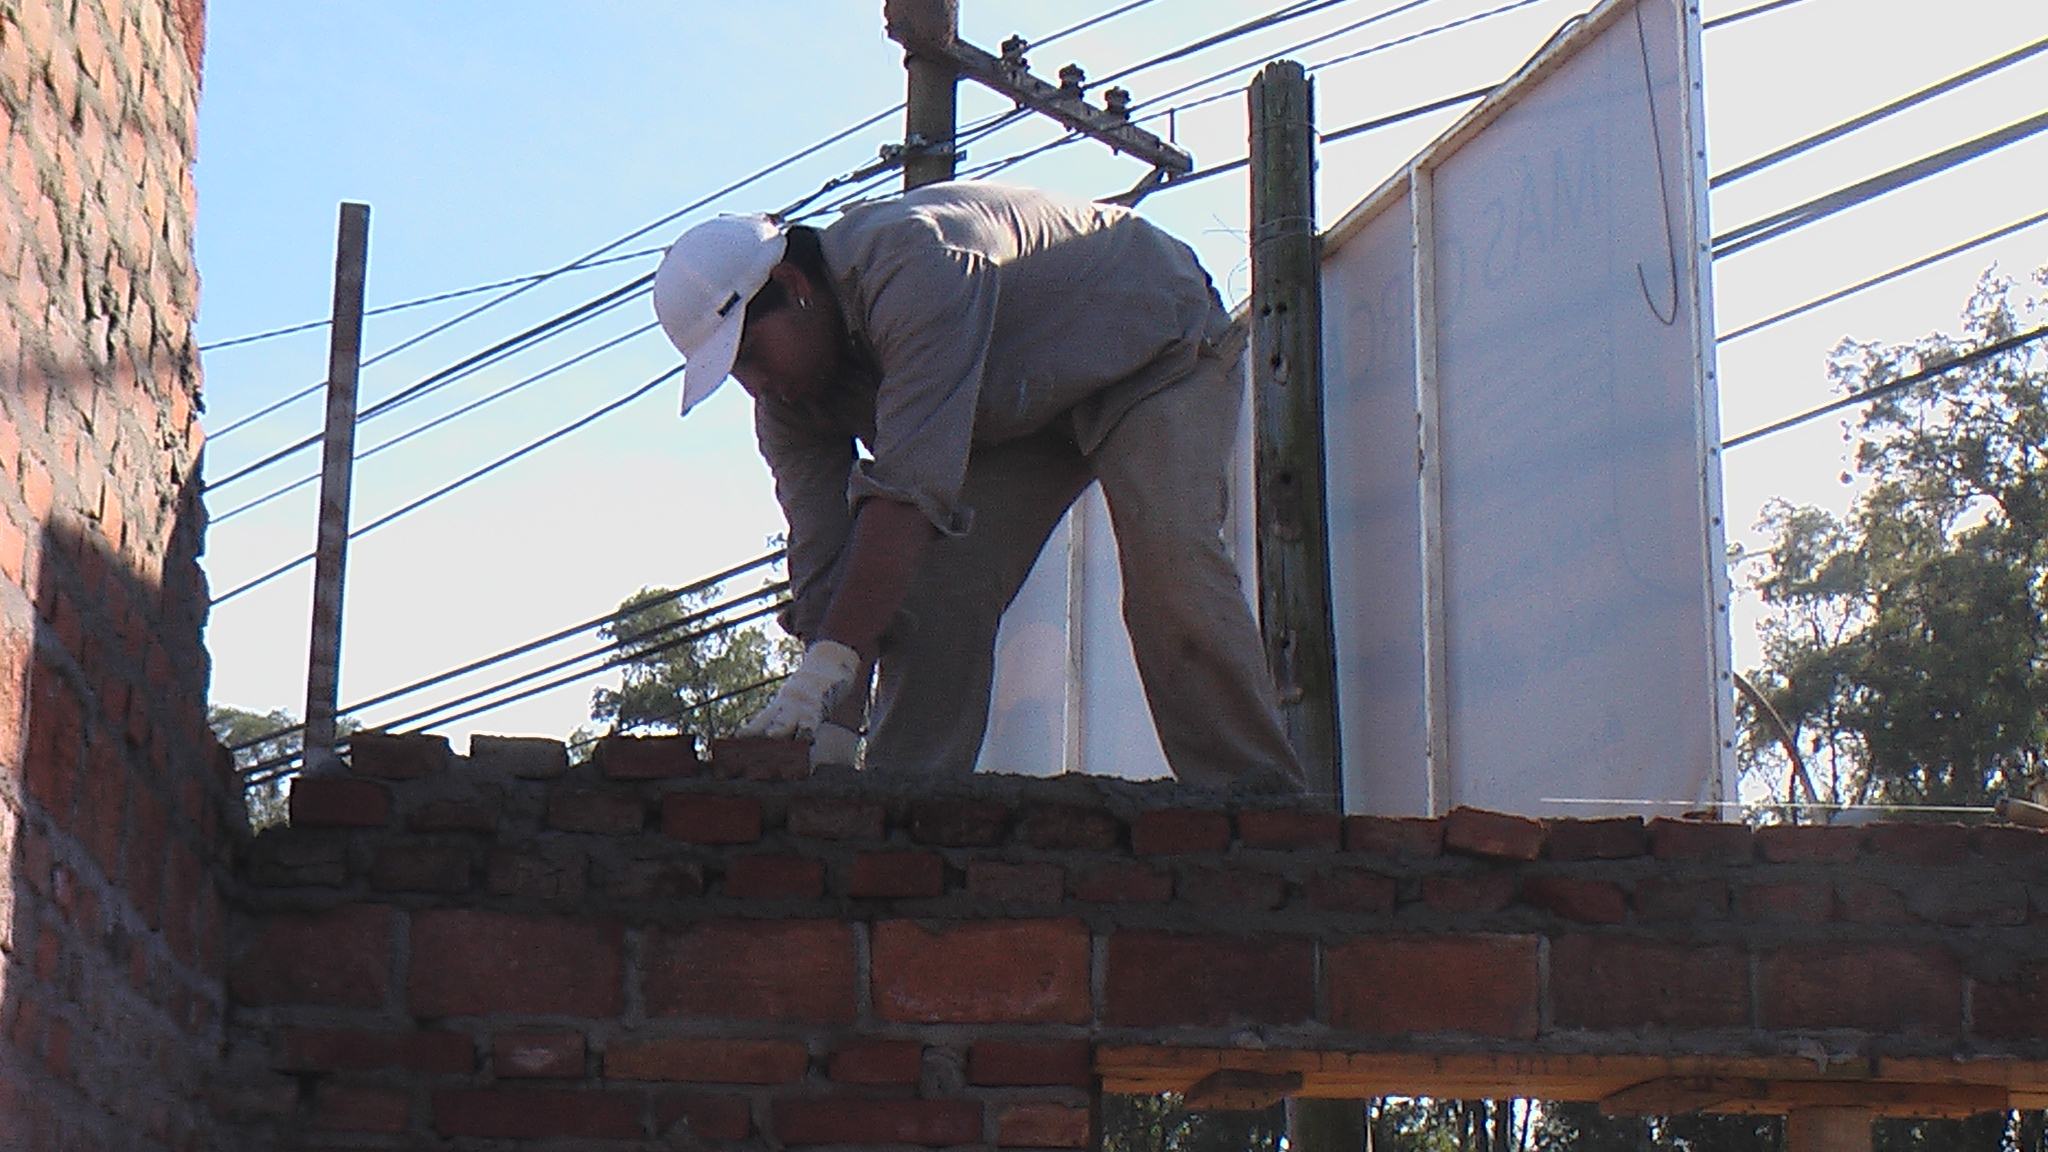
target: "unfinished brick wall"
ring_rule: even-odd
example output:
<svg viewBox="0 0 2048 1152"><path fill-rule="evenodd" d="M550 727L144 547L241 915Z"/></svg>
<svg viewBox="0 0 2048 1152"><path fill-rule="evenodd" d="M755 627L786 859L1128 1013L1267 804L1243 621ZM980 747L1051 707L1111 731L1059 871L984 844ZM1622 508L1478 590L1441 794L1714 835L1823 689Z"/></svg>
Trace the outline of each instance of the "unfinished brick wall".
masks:
<svg viewBox="0 0 2048 1152"><path fill-rule="evenodd" d="M0 5L0 570L0 1094L0 1147L149 1149L215 1146L204 1100L222 1041L223 804L233 799L203 719L208 662L199 640L207 600L196 560L201 529L195 491L199 376L191 333L198 286L192 258L194 148L202 5L195 0L8 0Z"/></svg>
<svg viewBox="0 0 2048 1152"><path fill-rule="evenodd" d="M1464 810L1440 821L1352 818L1298 811L1188 809L1171 787L983 778L963 795L890 795L849 776L770 784L714 778L679 739L610 742L593 764L569 769L559 743L479 739L464 760L429 738L358 738L353 777L298 782L291 827L267 831L248 848L231 968L233 1028L257 1123L277 1138L418 1149L575 1139L578 1145L1090 1147L1094 1088L1188 1085L1188 1068L1221 1067L1411 1076L1490 1052L1519 1058L1530 1094L1583 1090L1531 1077L1582 1056L1678 1070L1715 1057L1730 1067L1876 1078L1896 1066L1958 1082L2048 1056L2048 950L2036 893L2048 895L2048 836L2030 830L1933 825L1779 829L1634 819L1550 822ZM712 763L747 764L735 748Z"/></svg>

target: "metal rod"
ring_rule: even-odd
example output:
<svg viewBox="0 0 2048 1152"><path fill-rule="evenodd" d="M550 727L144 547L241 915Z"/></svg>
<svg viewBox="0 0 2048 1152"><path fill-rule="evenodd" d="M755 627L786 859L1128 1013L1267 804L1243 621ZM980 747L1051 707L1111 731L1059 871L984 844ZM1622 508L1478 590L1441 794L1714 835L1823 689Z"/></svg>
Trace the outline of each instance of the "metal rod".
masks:
<svg viewBox="0 0 2048 1152"><path fill-rule="evenodd" d="M369 205L346 202L340 205L328 373L328 390L318 536L316 548L306 705L305 763L310 771L319 772L333 765L342 617L367 261Z"/></svg>

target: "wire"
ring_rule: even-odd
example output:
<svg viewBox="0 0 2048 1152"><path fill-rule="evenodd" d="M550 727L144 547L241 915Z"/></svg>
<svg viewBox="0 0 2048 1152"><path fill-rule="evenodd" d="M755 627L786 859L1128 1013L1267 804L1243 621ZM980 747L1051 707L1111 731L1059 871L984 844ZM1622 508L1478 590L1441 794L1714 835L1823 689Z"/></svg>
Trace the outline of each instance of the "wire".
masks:
<svg viewBox="0 0 2048 1152"><path fill-rule="evenodd" d="M1087 83L1085 88L1093 89L1117 82L1136 74L1198 53L1238 38L1351 1L1347 0L1298 0L1265 15L1241 23ZM1408 7L1429 0L1409 0Z"/></svg>
<svg viewBox="0 0 2048 1152"><path fill-rule="evenodd" d="M2048 111L2032 117L1772 215L1737 228L1713 239L1712 255L1717 258L1733 254L1791 232L1832 215L2024 139L2048 127Z"/></svg>
<svg viewBox="0 0 2048 1152"><path fill-rule="evenodd" d="M624 396L495 461L348 533L347 539L353 540L392 522L493 472L553 442L638 399L682 372L684 367L677 365ZM312 562L316 554L308 553L214 598L210 603L217 606Z"/></svg>
<svg viewBox="0 0 2048 1152"><path fill-rule="evenodd" d="M748 685L728 691L706 699L694 702L674 713L655 718L655 722L680 727L680 721L694 713L710 707L780 683L789 678L788 672L764 678ZM619 735L615 728L612 732L594 734L568 742L567 747L571 750L589 746L611 736Z"/></svg>
<svg viewBox="0 0 2048 1152"><path fill-rule="evenodd" d="M1820 417L1912 386L2033 342L2048 336L2048 324L1978 348L1892 381L1868 388L1837 400L1726 440L1721 444L1724 451L1811 421Z"/></svg>
<svg viewBox="0 0 2048 1152"><path fill-rule="evenodd" d="M1702 30L1708 30L1734 23L1802 2L1802 0L1769 0L1754 6L1707 21L1702 24Z"/></svg>
<svg viewBox="0 0 2048 1152"><path fill-rule="evenodd" d="M352 704L339 710L342 715L356 713L549 646L576 635L614 623L654 607L702 592L730 580L780 561L786 554L784 549L776 549L664 594L564 628L489 656ZM305 725L301 721L229 747L228 752L233 753L302 731Z"/></svg>
<svg viewBox="0 0 2048 1152"><path fill-rule="evenodd" d="M1717 338L1717 343L1725 343L1763 329L1897 278L2047 221L2048 210L1980 236L1792 308L1743 326Z"/></svg>
<svg viewBox="0 0 2048 1152"><path fill-rule="evenodd" d="M1840 124L1747 162L1711 178L1709 188L1719 188L1855 131L2002 70L2048 49L2048 38L2043 38L2003 56L1951 77Z"/></svg>

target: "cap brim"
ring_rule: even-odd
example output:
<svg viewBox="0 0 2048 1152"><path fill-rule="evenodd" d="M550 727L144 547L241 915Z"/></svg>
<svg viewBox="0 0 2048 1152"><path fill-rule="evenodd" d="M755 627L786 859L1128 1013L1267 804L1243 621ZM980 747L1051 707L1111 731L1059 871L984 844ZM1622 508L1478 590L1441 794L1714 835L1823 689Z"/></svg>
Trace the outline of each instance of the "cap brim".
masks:
<svg viewBox="0 0 2048 1152"><path fill-rule="evenodd" d="M716 391L729 375L737 354L744 322L744 310L735 307L704 344L686 356L680 412L684 415Z"/></svg>

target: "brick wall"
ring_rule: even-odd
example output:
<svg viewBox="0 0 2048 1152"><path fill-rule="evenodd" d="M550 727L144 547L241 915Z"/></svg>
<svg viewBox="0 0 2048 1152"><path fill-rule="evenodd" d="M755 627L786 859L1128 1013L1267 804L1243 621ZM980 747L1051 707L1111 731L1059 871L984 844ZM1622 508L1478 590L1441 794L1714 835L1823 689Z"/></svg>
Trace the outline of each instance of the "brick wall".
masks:
<svg viewBox="0 0 2048 1152"><path fill-rule="evenodd" d="M207 599L196 561L201 528L193 481L200 441L195 415L200 380L190 332L198 284L192 261L192 177L202 5L195 0L5 0L0 3L0 406L0 930L0 1147L149 1149L215 1146L203 1100L222 1043L223 805L232 795L202 720L208 663L199 639Z"/></svg>
<svg viewBox="0 0 2048 1152"><path fill-rule="evenodd" d="M693 1137L743 1147L870 1145L1089 1147L1093 1091L1107 1064L1287 1057L1271 1067L1338 1067L1334 1054L1394 1053L1393 1077L1491 1053L1519 1058L1526 1076L1547 1056L1729 1061L1751 1077L1810 1067L1874 1079L1887 1061L1916 1059L1956 1084L2048 1058L2048 951L2034 892L2048 893L2048 834L1932 824L1791 830L1634 819L1546 823L1466 810L1440 820L1349 819L1296 811L1189 809L1170 786L984 778L962 795L892 796L849 776L769 783L717 778L677 739L609 742L593 764L570 769L558 743L480 738L462 760L432 738L358 738L353 777L298 782L291 827L268 830L248 847L231 961L232 1024L250 1092L248 1119L281 1136L406 1148L573 1138L597 1147ZM774 769L729 744L712 766Z"/></svg>

